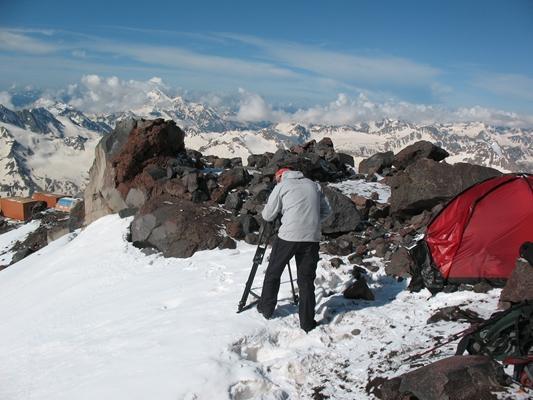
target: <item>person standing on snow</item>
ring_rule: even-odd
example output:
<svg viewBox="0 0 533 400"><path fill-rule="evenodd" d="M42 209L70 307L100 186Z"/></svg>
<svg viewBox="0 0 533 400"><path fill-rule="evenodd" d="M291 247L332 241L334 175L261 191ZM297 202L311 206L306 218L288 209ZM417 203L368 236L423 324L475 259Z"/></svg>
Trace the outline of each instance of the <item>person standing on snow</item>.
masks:
<svg viewBox="0 0 533 400"><path fill-rule="evenodd" d="M319 254L319 247L321 222L331 213L331 208L319 184L307 178L300 171L293 171L288 168L282 168L276 172L275 177L277 184L270 195L262 213L263 219L268 222L274 221L280 212L282 214L281 225L276 239L273 244L269 262L265 275L261 296L257 308L260 313L267 319L271 317L276 306L282 272L291 258L295 255L297 267L297 281L299 289L299 313L300 325L303 330L308 332L316 327L317 323L314 319L316 302L314 282Z"/></svg>

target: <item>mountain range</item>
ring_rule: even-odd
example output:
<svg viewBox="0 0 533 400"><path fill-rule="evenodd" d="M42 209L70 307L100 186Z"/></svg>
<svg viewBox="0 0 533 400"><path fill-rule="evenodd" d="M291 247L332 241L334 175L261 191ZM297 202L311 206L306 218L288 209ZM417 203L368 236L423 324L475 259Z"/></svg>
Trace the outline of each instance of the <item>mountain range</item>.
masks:
<svg viewBox="0 0 533 400"><path fill-rule="evenodd" d="M533 172L533 129L495 127L479 122L420 124L390 119L346 125L325 125L291 122L243 122L238 120L235 113L219 110L204 104L166 95L162 90L154 89L147 93L143 106L119 112L99 113L86 113L64 102L41 98L32 103L31 107L15 110L0 105L0 195L28 195L36 189L75 195L82 191L87 181L89 169L93 162L95 146L103 135L112 130L117 121L132 117L173 119L187 133L186 146L200 151L206 155L213 154L223 157L242 157L245 163L248 155L287 147L314 139L331 138L337 150L352 154L357 162L378 152L389 151L396 152L408 145L420 140L429 140L450 152L449 163L466 162L493 167L502 171Z"/></svg>

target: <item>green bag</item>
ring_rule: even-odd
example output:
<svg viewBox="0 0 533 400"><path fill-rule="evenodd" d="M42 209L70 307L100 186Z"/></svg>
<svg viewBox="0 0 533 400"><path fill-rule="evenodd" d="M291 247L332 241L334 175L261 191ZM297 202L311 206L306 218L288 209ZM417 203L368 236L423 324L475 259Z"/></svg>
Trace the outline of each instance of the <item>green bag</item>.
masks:
<svg viewBox="0 0 533 400"><path fill-rule="evenodd" d="M501 361L509 357L516 357L527 356L532 349L533 345L533 302L529 301L525 301L512 306L509 310L494 314L490 319L483 323L473 331L463 337L459 343L457 348L456 355L461 355L466 350L470 354L477 354L486 355L496 360Z"/></svg>

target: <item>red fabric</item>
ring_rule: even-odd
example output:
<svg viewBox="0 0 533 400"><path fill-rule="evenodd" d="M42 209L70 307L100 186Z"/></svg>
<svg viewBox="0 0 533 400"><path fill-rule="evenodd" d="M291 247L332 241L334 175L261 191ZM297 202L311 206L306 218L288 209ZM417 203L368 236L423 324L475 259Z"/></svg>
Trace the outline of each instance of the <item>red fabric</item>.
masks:
<svg viewBox="0 0 533 400"><path fill-rule="evenodd" d="M466 279L507 279L514 268L520 245L524 242L533 240L533 193L529 185L533 186L533 176L503 175L475 185L455 198L428 227L426 239L434 261L444 278L457 280Z"/></svg>

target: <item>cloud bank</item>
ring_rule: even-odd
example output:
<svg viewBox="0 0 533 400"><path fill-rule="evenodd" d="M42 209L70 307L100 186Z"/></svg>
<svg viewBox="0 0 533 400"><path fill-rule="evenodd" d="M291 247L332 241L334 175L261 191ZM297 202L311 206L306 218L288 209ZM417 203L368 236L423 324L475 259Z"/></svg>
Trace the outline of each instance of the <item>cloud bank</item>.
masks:
<svg viewBox="0 0 533 400"><path fill-rule="evenodd" d="M259 94L240 88L232 95L223 95L212 93L205 93L193 99L221 111L225 114L230 111L231 118L243 122L287 122L307 124L340 125L348 125L385 119L395 119L421 124L464 122L481 122L496 126L533 128L533 115L522 114L478 106L453 108L436 105L412 103L394 99L383 100L380 96L374 95L370 92L362 92L350 94L340 93L330 102L307 107L289 109L272 103ZM178 89L169 87L160 77L154 77L146 81L130 80L122 80L115 76L107 77L92 74L83 76L79 82L58 93L49 94L47 102L60 97L76 108L88 113L102 113L132 111L142 114L143 110L149 112L155 105L161 109L172 109L174 97L179 93ZM11 104L11 95L6 92L0 92L0 102L7 106ZM190 95L182 97L192 99Z"/></svg>
<svg viewBox="0 0 533 400"><path fill-rule="evenodd" d="M88 112L100 113L103 112L116 112L139 109L156 102L163 107L171 107L170 98L166 96L159 96L166 90L170 90L159 77L154 77L146 81L128 80L122 80L115 76L109 77L103 77L96 75L86 75L82 77L80 82L69 86L66 92L69 104L76 108Z"/></svg>
<svg viewBox="0 0 533 400"><path fill-rule="evenodd" d="M371 101L368 96L362 93L352 98L345 94L338 94L337 98L328 104L299 109L291 113L273 109L260 95L245 92L241 92L243 97L237 115L238 119L245 122L264 120L275 122L289 122L311 124L340 125L347 125L385 119L396 119L421 124L464 122L482 122L490 125L522 128L533 127L533 115L526 115L478 106L457 108L453 109L435 105L425 105L393 100L382 102Z"/></svg>

